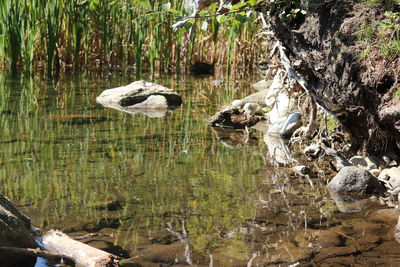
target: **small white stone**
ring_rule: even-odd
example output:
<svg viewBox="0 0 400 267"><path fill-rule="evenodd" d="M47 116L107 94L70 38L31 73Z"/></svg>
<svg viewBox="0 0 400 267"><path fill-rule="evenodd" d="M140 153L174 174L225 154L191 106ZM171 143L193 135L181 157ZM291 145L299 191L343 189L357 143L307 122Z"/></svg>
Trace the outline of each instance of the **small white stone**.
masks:
<svg viewBox="0 0 400 267"><path fill-rule="evenodd" d="M310 173L311 171L311 170L308 166L302 165L297 166L291 167L293 168L291 169L297 173L304 175Z"/></svg>

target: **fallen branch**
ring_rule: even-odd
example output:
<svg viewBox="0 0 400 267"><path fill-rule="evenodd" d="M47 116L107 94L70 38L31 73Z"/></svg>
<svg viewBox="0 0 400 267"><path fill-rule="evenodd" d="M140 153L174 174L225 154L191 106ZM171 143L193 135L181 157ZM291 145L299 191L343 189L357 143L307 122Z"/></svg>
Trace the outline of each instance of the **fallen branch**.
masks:
<svg viewBox="0 0 400 267"><path fill-rule="evenodd" d="M42 239L43 246L48 250L54 253L64 255L69 258L74 260L77 266L94 267L114 267L119 266L118 262L119 258L114 255L72 239L64 233L57 231L49 231Z"/></svg>
<svg viewBox="0 0 400 267"><path fill-rule="evenodd" d="M33 248L29 248L9 247L1 246L0 248L0 252L4 252L17 254L21 254L29 256L38 257L42 257L51 260L58 261L65 260L72 263L73 261L69 258L65 256L65 255L52 253L38 248L34 249Z"/></svg>
<svg viewBox="0 0 400 267"><path fill-rule="evenodd" d="M93 237L98 236L100 235L97 233L88 233L90 234L86 234L82 236L72 238L75 240L82 240Z"/></svg>

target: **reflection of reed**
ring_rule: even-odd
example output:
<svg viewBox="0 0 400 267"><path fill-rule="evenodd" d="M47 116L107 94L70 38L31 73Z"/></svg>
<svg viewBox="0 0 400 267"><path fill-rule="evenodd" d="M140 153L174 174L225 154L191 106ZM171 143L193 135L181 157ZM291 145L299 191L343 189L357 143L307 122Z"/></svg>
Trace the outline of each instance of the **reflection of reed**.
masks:
<svg viewBox="0 0 400 267"><path fill-rule="evenodd" d="M255 146L258 144L258 140L255 135L247 130L243 130L239 129L239 130L225 128L219 127L211 127L212 130L216 137L227 147L233 148L234 147L241 147L247 144L251 146Z"/></svg>
<svg viewBox="0 0 400 267"><path fill-rule="evenodd" d="M187 214L199 214L212 223L204 228L195 216L189 216L186 227L193 227L193 243L199 248L205 248L204 233L212 233L211 243L216 242L220 239L213 226L218 225L223 229L235 229L244 218L252 218L252 195L253 189L251 174L261 165L256 159L250 162L242 161L243 153L252 154L249 148L244 152L228 150L214 143L209 127L201 120L214 112L217 105L226 95L210 85L210 79L163 80L162 84L179 91L186 100L181 108L163 118L152 119L139 115L135 116L101 108L93 100L104 89L127 83L127 78L116 76L103 82L97 82L103 78L84 72L80 78L62 78L56 85L33 79L15 81L1 75L5 82L1 84L0 97L3 103L0 120L4 126L0 128L0 165L0 180L4 185L2 193L24 205L24 209L32 218L35 226L45 228L56 226L61 229L94 231L104 227L119 227L121 233L118 237L118 244L125 244L132 249L138 244L128 240L145 228L155 232L173 216L181 214L182 210ZM122 209L110 209L107 203L116 202L121 203ZM246 89L236 94L245 94L250 89ZM210 206L216 206L210 214ZM232 169L233 164L241 170ZM105 208L96 208L103 203ZM205 95L210 98L203 101Z"/></svg>

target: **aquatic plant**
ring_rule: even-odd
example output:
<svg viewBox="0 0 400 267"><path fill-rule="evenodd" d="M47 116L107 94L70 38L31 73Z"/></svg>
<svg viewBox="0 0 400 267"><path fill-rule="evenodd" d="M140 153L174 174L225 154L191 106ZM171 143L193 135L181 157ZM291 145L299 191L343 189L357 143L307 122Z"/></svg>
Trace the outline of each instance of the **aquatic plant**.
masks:
<svg viewBox="0 0 400 267"><path fill-rule="evenodd" d="M30 72L36 69L45 68L50 76L57 70L88 68L107 69L121 68L134 69L137 76L144 70L150 70L153 74L186 71L189 64L194 60L202 60L218 64L228 64L228 69L243 66L243 70L255 64L253 58L257 58L257 50L238 51L234 49L237 43L256 43L257 39L253 33L258 26L254 21L256 14L251 10L230 14L194 19L190 20L192 31L185 28L173 30L172 25L179 18L187 15L181 1L167 1L163 0L151 1L124 0L106 1L93 0L79 1L62 1L17 0L0 2L0 61L4 63L3 68L9 66L14 73L24 70ZM206 12L216 12L216 5L212 5ZM229 43L229 51L223 48ZM206 15L205 11L199 15Z"/></svg>

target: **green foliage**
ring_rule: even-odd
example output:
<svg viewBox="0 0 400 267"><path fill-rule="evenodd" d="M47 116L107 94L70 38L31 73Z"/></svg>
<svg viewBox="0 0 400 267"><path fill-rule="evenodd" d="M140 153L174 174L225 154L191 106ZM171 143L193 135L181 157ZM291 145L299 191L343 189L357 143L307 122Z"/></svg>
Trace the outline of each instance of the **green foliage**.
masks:
<svg viewBox="0 0 400 267"><path fill-rule="evenodd" d="M358 35L358 40L363 44L364 48L361 52L359 56L360 59L364 59L368 57L371 51L374 49L378 50L379 55L387 59L394 59L400 56L400 13L396 12L386 11L382 20L370 22L371 21L366 21L363 26Z"/></svg>
<svg viewBox="0 0 400 267"><path fill-rule="evenodd" d="M216 14L218 7L215 3L199 12L197 18L187 18L189 14L181 1L169 0L81 0L67 1L51 0L47 1L31 0L16 0L14 1L1 1L0 6L0 62L6 61L14 72L21 70L32 71L34 66L46 67L49 75L60 69L89 67L106 68L134 66L136 74L140 75L143 69L150 69L154 73L182 71L181 64L185 62L187 66L193 58L215 63L217 58L227 60L227 55L219 55L220 47L224 47L230 38L253 42L257 26L254 22L256 17L253 8L259 1L253 0L231 6L223 7L226 13L221 15ZM172 31L172 25L179 20L186 20L185 27ZM236 55L229 55L230 59L242 56L238 51ZM194 42L204 39L209 40L207 44ZM240 60L236 60L229 66L234 67ZM246 64L252 61L239 59ZM233 27L234 34L230 33ZM230 41L233 46L234 41Z"/></svg>
<svg viewBox="0 0 400 267"><path fill-rule="evenodd" d="M397 98L398 99L400 100L400 84L397 88L396 92L394 94Z"/></svg>
<svg viewBox="0 0 400 267"><path fill-rule="evenodd" d="M321 122L321 127L325 127L325 128L328 132L332 132L339 124L338 119L334 116L329 114L329 115L324 114L320 114L319 118L320 124Z"/></svg>

